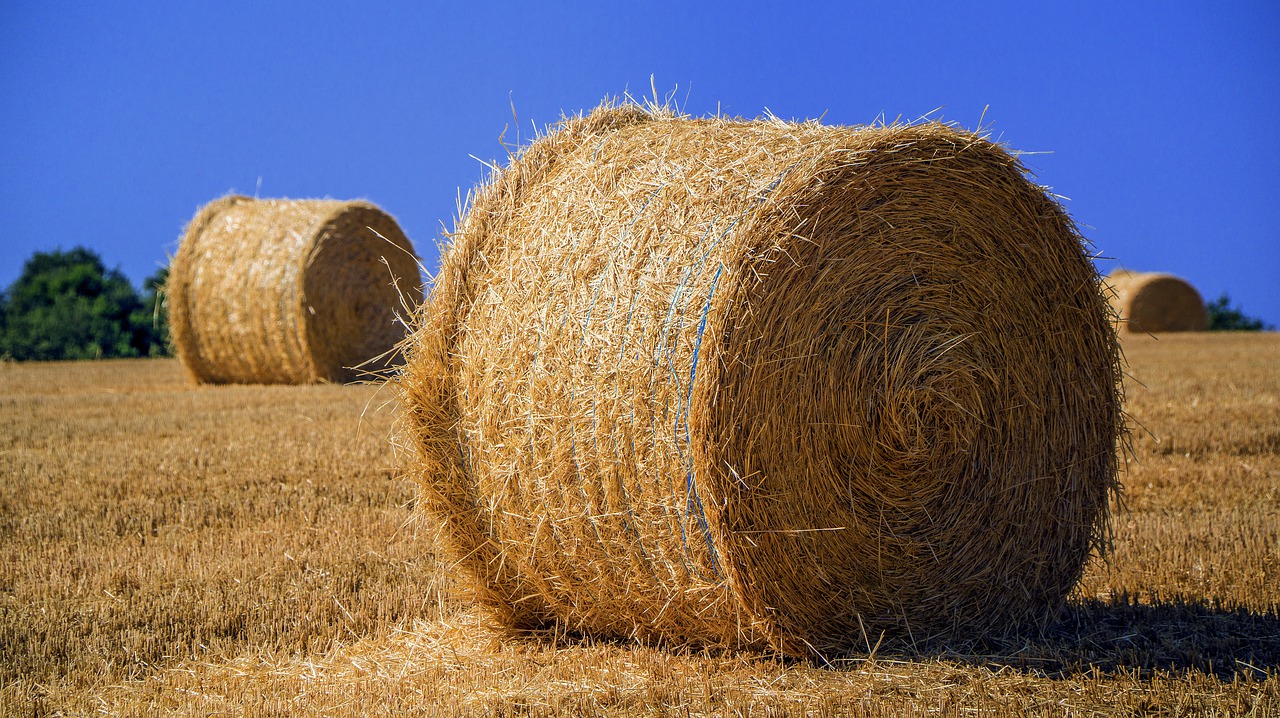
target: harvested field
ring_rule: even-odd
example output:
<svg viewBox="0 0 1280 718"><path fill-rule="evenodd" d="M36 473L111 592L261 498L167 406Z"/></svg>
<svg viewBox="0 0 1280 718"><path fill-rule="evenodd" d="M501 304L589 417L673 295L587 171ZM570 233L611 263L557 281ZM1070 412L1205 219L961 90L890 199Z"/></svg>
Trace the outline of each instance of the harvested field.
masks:
<svg viewBox="0 0 1280 718"><path fill-rule="evenodd" d="M787 662L756 653L689 653L555 636L523 641L482 624L470 607L450 597L450 571L434 559L432 528L411 523L414 489L400 477L389 444L392 392L373 386L190 387L175 360L0 365L0 714L9 715L807 715L1280 715L1280 364L1280 334L1185 334L1126 338L1128 410L1138 424L1126 483L1126 507L1113 518L1115 548L1110 565L1090 564L1064 623L1051 635L986 646L967 654L862 654L820 662Z"/></svg>

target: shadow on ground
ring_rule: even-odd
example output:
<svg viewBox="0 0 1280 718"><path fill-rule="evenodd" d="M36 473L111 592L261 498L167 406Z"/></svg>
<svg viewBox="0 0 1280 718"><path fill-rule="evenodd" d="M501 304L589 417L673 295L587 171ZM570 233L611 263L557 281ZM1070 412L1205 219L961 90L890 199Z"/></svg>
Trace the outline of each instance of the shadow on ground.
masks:
<svg viewBox="0 0 1280 718"><path fill-rule="evenodd" d="M1280 610L1257 612L1212 601L1183 599L1143 601L1128 595L1118 595L1108 600L1078 600L1067 603L1059 621L1043 632L1017 633L971 641L932 644L928 646L889 642L878 643L871 655L861 651L841 656L814 656L808 660L761 654L784 663L805 663L835 670L852 670L874 661L947 661L997 670L1008 669L1056 679L1087 675L1144 677L1156 672L1177 676L1196 672L1224 680L1263 680L1280 676ZM596 637L550 626L542 630L519 630L515 634L547 646L633 645L630 640ZM716 654L733 649L657 644L669 650Z"/></svg>
<svg viewBox="0 0 1280 718"><path fill-rule="evenodd" d="M1266 678L1280 673L1280 612L1259 613L1209 602L1176 600L1141 603L1129 596L1118 596L1108 601L1092 600L1070 603L1061 621L1043 636L974 647L962 653L944 651L931 656L999 669L1009 667L1051 677L1065 677L1087 673L1145 674L1156 671L1180 674L1194 671L1212 675L1222 680Z"/></svg>

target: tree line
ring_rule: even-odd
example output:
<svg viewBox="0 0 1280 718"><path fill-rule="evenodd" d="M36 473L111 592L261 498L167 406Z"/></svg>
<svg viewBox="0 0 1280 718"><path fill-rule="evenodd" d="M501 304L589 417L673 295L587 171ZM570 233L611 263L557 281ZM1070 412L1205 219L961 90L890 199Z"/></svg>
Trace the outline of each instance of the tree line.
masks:
<svg viewBox="0 0 1280 718"><path fill-rule="evenodd" d="M107 269L99 255L83 246L66 251L36 252L25 263L18 279L0 294L0 359L25 360L50 360L164 356L170 353L167 314L163 293L168 269L163 267L145 279L139 292L118 269Z"/></svg>
<svg viewBox="0 0 1280 718"><path fill-rule="evenodd" d="M1210 302L1206 305L1209 321L1209 331L1266 331L1272 330L1276 328L1259 318L1247 315L1239 306L1233 305L1227 293L1223 292L1217 299Z"/></svg>
<svg viewBox="0 0 1280 718"><path fill-rule="evenodd" d="M0 359L23 360L48 360L167 356L171 353L167 312L164 291L169 269L163 267L145 279L138 291L118 269L107 269L99 255L83 246L66 251L36 252L26 262L18 279L0 294ZM1225 294L1207 304L1210 330L1265 330L1274 328L1260 319L1248 315Z"/></svg>

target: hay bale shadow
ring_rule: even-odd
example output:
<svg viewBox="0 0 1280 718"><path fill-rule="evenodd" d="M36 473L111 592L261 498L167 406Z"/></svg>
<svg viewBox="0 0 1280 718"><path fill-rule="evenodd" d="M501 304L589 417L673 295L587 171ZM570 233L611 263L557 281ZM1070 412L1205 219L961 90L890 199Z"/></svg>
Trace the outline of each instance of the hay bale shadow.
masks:
<svg viewBox="0 0 1280 718"><path fill-rule="evenodd" d="M790 665L842 671L857 670L880 663L949 662L996 671L1009 670L1057 681L1085 676L1147 678L1157 673L1178 677L1197 672L1226 682L1265 680L1280 673L1280 611L1257 612L1215 601L1178 599L1143 603L1130 595L1118 595L1106 600L1090 599L1068 603L1058 623L1043 632L989 636L962 643L954 641L927 644L881 643L871 652L804 658L762 652L760 657ZM511 635L548 649L611 647L626 650L642 646L720 659L738 652L723 645L676 644L660 640L639 641L577 632L555 625L540 629L515 631Z"/></svg>
<svg viewBox="0 0 1280 718"><path fill-rule="evenodd" d="M1215 601L1177 599L1144 603L1132 596L1119 595L1107 600L1092 599L1070 603L1058 624L1039 636L1009 637L970 646L961 651L941 650L933 656L997 670L1008 668L1051 678L1067 678L1084 674L1148 676L1156 671L1176 675L1198 672L1224 680L1264 680L1280 671L1280 611L1257 612Z"/></svg>

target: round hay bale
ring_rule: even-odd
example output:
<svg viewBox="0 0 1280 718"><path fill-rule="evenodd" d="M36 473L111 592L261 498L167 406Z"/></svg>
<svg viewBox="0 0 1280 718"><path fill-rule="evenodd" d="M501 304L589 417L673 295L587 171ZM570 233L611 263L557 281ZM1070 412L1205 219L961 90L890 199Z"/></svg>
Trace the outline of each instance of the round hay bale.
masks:
<svg viewBox="0 0 1280 718"><path fill-rule="evenodd" d="M1155 333L1189 331L1208 331L1208 314L1202 297L1190 283L1173 275L1162 273L1140 273L1118 268L1105 278L1112 291L1112 302L1123 326L1131 333Z"/></svg>
<svg viewBox="0 0 1280 718"><path fill-rule="evenodd" d="M405 430L421 500L479 599L513 628L541 627L674 642L764 647L790 654L868 649L882 640L920 646L940 637L971 636L1049 622L1102 540L1122 429L1118 345L1099 279L1072 221L1007 152L980 137L938 124L863 128L677 117L627 106L602 108L534 142L478 192L457 229L407 350L400 383Z"/></svg>
<svg viewBox="0 0 1280 718"><path fill-rule="evenodd" d="M217 200L200 209L187 228L171 265L168 286L173 344L188 374L198 383L278 383L343 382L386 369L406 330L396 314L416 308L422 297L422 283L414 249L393 218L371 204L359 201L260 199L232 195Z"/></svg>

